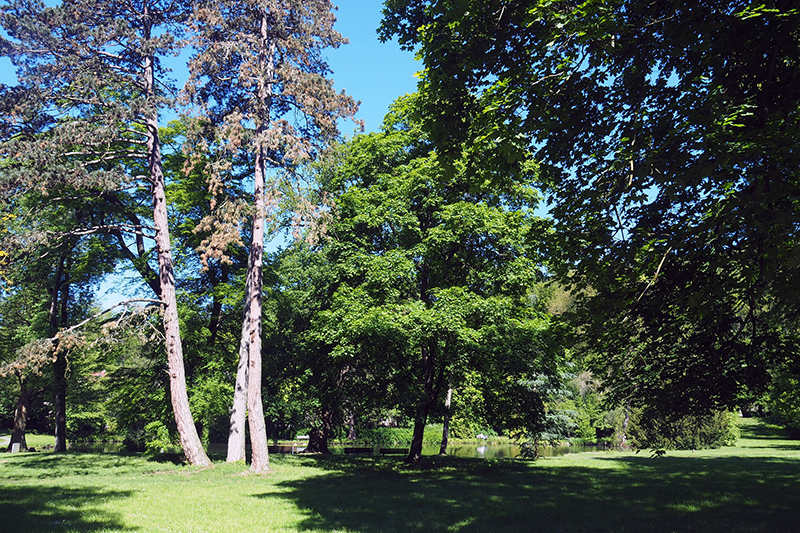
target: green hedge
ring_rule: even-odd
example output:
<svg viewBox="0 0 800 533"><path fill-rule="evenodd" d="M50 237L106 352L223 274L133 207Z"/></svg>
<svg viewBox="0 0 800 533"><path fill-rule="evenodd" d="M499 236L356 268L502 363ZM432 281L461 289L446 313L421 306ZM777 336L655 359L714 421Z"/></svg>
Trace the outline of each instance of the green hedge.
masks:
<svg viewBox="0 0 800 533"><path fill-rule="evenodd" d="M632 446L639 449L674 450L707 449L735 445L739 437L739 431L735 421L736 415L729 412L717 411L701 416L685 416L677 420L669 421L655 417L646 418L639 412L632 412L628 431Z"/></svg>

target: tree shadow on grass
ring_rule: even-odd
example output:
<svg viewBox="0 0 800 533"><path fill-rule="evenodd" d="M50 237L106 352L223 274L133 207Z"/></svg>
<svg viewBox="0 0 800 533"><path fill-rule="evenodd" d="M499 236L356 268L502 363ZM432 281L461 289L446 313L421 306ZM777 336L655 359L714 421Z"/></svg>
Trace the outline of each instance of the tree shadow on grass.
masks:
<svg viewBox="0 0 800 533"><path fill-rule="evenodd" d="M800 462L792 460L730 457L698 458L673 457L657 458L608 455L574 465L564 462L493 461L450 457L425 459L421 467L411 468L384 458L300 458L328 471L327 475L282 483L287 492L282 494L306 513L307 518L297 527L301 530L402 531L742 531L793 531L800 522L800 496L796 493L800 475ZM276 494L262 494L255 497L272 499Z"/></svg>
<svg viewBox="0 0 800 533"><path fill-rule="evenodd" d="M65 476L80 476L107 475L112 470L117 473L123 474L127 471L139 471L141 459L134 455L116 454L76 453L59 454L55 453L35 453L19 458L24 464L24 468L15 470L13 476L15 480L58 478Z"/></svg>
<svg viewBox="0 0 800 533"><path fill-rule="evenodd" d="M798 437L789 430L776 424L772 424L759 420L758 423L753 423L741 424L740 429L742 438L748 439L773 440L797 439Z"/></svg>
<svg viewBox="0 0 800 533"><path fill-rule="evenodd" d="M40 487L32 485L10 485L5 484L0 493L0 530L22 532L79 531L131 531L124 524L118 514L100 510L97 506L100 502L113 498L124 498L130 496L130 491L118 491L98 490L90 488L68 488Z"/></svg>

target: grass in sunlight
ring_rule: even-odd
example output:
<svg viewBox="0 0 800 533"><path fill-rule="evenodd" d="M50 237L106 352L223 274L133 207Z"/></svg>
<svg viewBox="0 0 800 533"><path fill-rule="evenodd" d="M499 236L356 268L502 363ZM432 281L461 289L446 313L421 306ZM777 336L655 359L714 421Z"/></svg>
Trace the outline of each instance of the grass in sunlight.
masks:
<svg viewBox="0 0 800 533"><path fill-rule="evenodd" d="M343 532L434 531L792 531L800 521L800 442L783 437L777 428L752 420L744 420L740 446L707 451L669 453L664 457L651 459L648 453L601 452L540 459L535 462L427 456L419 467L406 467L398 457L333 457L272 455L273 472L262 475L250 475L245 465L217 463L213 468L200 469L134 456L74 453L63 455L42 452L0 455L0 529L11 531L258 531L338 531Z"/></svg>

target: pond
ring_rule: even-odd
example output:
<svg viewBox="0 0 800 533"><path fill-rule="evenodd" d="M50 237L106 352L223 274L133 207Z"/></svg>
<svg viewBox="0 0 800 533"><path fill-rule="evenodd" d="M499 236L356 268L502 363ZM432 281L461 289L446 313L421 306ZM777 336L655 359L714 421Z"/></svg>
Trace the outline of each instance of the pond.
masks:
<svg viewBox="0 0 800 533"><path fill-rule="evenodd" d="M447 451L448 455L459 457L470 457L492 459L514 458L518 456L520 452L520 446L513 444L486 444L484 445L460 445L448 447ZM557 446L555 447L547 446L540 449L540 456L547 457L566 455L574 453L591 452L605 449L597 446L571 445L569 446ZM439 447L423 450L423 455L438 454Z"/></svg>
<svg viewBox="0 0 800 533"><path fill-rule="evenodd" d="M521 448L515 444L494 444L488 443L479 445L475 444L467 445L463 444L448 446L447 451L448 455L456 457L498 459L510 459L518 456ZM540 449L540 456L545 457L559 456L576 453L601 451L610 448L601 446L568 445L568 446L544 447ZM422 452L423 456L439 455L439 446L425 446ZM333 454L344 454L343 447L331 447Z"/></svg>
<svg viewBox="0 0 800 533"><path fill-rule="evenodd" d="M513 458L518 457L520 449L518 445L512 444L494 444L489 443L481 445L471 445L461 444L447 447L448 455L457 457L496 459ZM572 445L568 446L544 447L540 450L540 455L544 457L558 456L576 453L600 451L609 449L609 447L595 446ZM125 451L124 446L118 442L108 443L89 443L69 444L69 450L78 452L117 453ZM278 449L271 447L271 453L295 453L302 450L304 444L299 442L297 446L282 446ZM214 443L208 446L209 453L218 454L224 454L226 449L226 443ZM439 447L430 446L423 448L423 456L438 455ZM332 446L331 451L335 454L344 454L343 447Z"/></svg>

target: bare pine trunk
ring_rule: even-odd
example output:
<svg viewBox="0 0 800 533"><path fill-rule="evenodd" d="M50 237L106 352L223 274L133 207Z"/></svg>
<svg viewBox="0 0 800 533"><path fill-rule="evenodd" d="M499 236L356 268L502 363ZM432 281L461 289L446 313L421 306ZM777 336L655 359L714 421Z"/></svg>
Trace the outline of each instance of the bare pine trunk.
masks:
<svg viewBox="0 0 800 533"><path fill-rule="evenodd" d="M163 175L160 166L160 154L158 148L158 141L155 124L149 125L149 140L156 146L151 152L151 174L153 178L152 191L154 211L154 225L156 229L156 238L163 307L163 324L166 342L171 401L183 451L189 464L207 466L211 464L204 450L196 429L190 409L186 384L183 353L179 328L174 271L171 255Z"/></svg>
<svg viewBox="0 0 800 533"><path fill-rule="evenodd" d="M153 207L153 215L163 310L163 323L166 345L171 401L182 448L189 464L203 466L210 466L211 462L206 454L196 429L189 405L185 374L184 359L178 319L175 277L171 251L163 170L160 147L157 112L153 112L146 118L148 164L150 176ZM144 81L147 95L152 97L155 93L154 59L151 55L145 59L144 72ZM150 39L150 28L146 25L143 36L145 41ZM145 3L143 16L145 20L150 20L148 7Z"/></svg>
<svg viewBox="0 0 800 533"><path fill-rule="evenodd" d="M207 466L211 463L205 452L195 426L189 405L185 374L183 353L179 328L174 271L171 254L163 176L160 170L160 154L157 147L152 158L159 164L151 164L151 174L154 178L152 189L158 258L163 310L163 324L166 343L171 400L182 448L189 464ZM149 129L149 137L156 147L158 143L155 123Z"/></svg>
<svg viewBox="0 0 800 533"><path fill-rule="evenodd" d="M248 286L246 290L247 337L248 360L247 375L247 412L251 443L251 472L259 472L269 470L268 447L261 392L262 362L261 346L263 271L263 249L266 211L265 198L266 168L266 156L263 144L265 135L269 127L273 92L272 81L274 66L275 43L270 41L269 28L270 14L267 8L261 8L259 57L260 70L264 73L258 84L258 99L261 106L260 118L256 128L256 141L254 180L254 214L251 247L248 262Z"/></svg>
<svg viewBox="0 0 800 533"><path fill-rule="evenodd" d="M237 369L232 409L231 414L226 462L246 461L246 449L245 428L248 392L249 341L248 334L250 310L249 302L250 298L249 291L252 283L251 278L252 267L249 257L245 289L245 303Z"/></svg>
<svg viewBox="0 0 800 533"><path fill-rule="evenodd" d="M263 266L264 216L265 211L264 198L264 159L263 149L258 149L256 156L256 166L254 178L255 212L253 220L252 240L248 264L252 267L252 272L248 277L250 285L246 291L248 298L246 306L249 310L247 333L248 364L247 371L247 406L251 445L251 472L261 472L269 469L268 447L261 392L262 359L261 354L261 333Z"/></svg>
<svg viewBox="0 0 800 533"><path fill-rule="evenodd" d="M249 340L247 336L247 329L250 324L249 314L250 307L245 303L244 318L242 325L242 338L239 344L239 363L236 368L236 381L233 391L233 405L231 412L230 428L228 432L228 455L224 460L230 463L245 460L245 429L244 425L247 418L247 368L249 364L248 351ZM246 290L250 284L248 273L248 280L245 284L245 302L250 300Z"/></svg>

